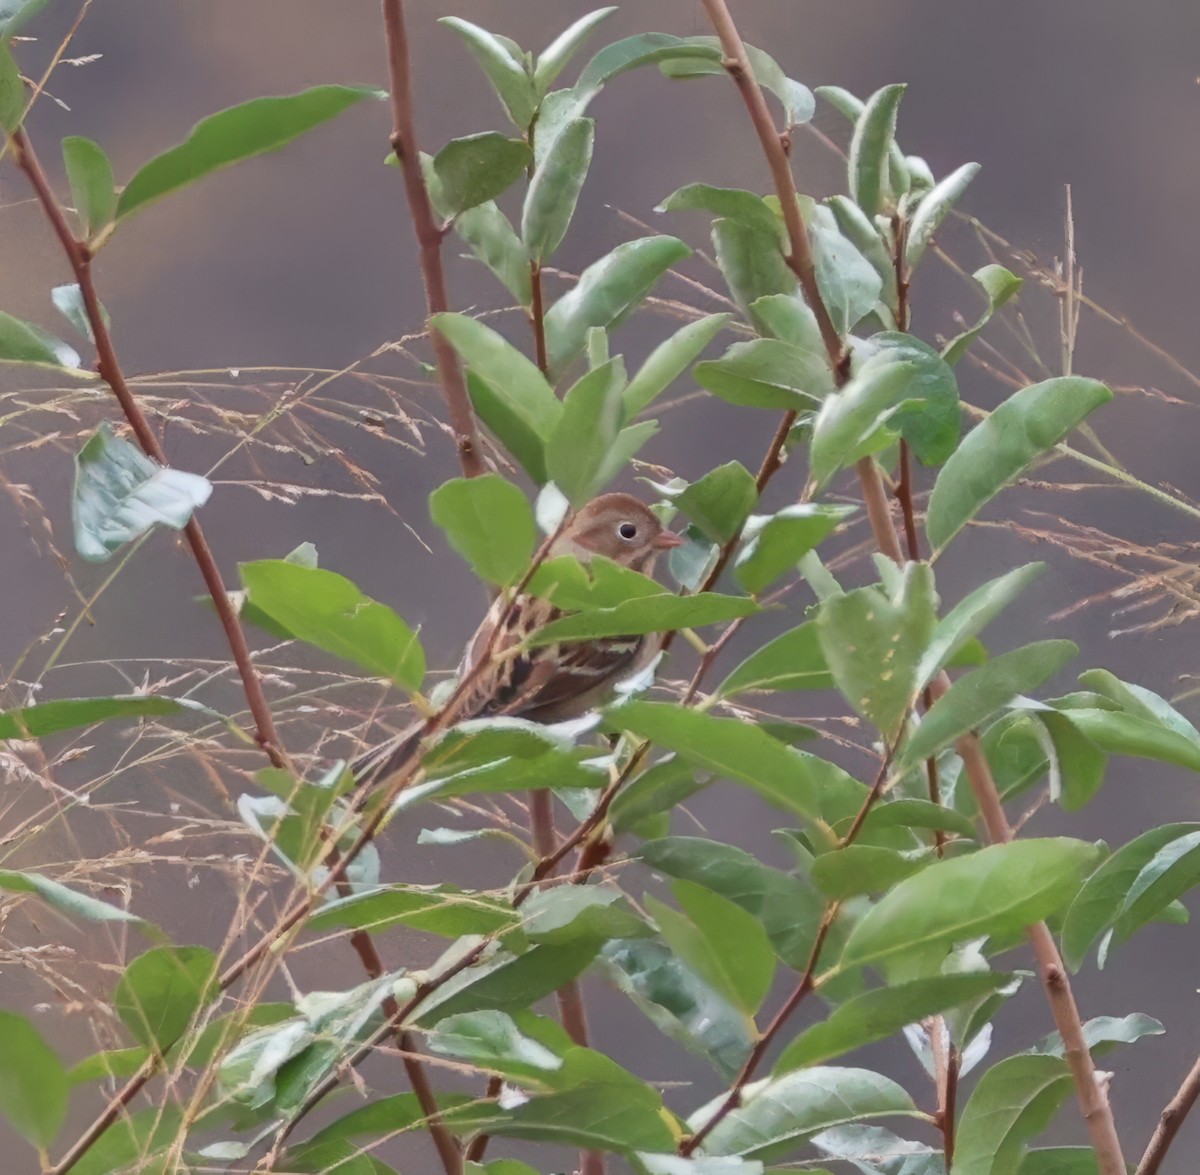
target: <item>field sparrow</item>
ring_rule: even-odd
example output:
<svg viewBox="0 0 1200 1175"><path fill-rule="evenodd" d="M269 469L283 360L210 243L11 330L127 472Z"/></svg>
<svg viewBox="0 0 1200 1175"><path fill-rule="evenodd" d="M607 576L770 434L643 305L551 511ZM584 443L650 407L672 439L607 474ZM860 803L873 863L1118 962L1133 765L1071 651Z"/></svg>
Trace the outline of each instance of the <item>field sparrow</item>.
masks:
<svg viewBox="0 0 1200 1175"><path fill-rule="evenodd" d="M489 662L473 680L455 720L501 715L516 716L543 723L554 723L580 716L607 699L618 682L646 667L658 651L658 636L610 637L531 648L515 656L505 654L562 613L548 600L522 594L512 601L500 595L467 645L458 673L460 681L487 655ZM661 552L682 545L682 538L666 529L644 503L627 493L610 493L595 498L570 518L550 546L546 558L573 556L586 565L595 554L650 576ZM379 780L404 766L420 738L411 727L355 759L350 766L358 785Z"/></svg>

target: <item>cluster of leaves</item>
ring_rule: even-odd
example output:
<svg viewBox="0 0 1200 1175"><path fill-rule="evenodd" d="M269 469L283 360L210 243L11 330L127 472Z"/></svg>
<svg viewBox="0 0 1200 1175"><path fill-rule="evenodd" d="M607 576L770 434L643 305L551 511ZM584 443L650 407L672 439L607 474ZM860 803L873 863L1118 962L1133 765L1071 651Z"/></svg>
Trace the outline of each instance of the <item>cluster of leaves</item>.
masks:
<svg viewBox="0 0 1200 1175"><path fill-rule="evenodd" d="M952 1050L962 1076L989 1058L992 1019L1027 977L1004 957L1032 924L1050 919L1075 970L1099 942L1099 964L1151 920L1185 920L1179 900L1200 878L1200 825L1157 827L1117 850L1061 836L987 845L956 743L977 730L1004 802L1041 785L1067 811L1092 800L1113 757L1143 757L1200 771L1200 732L1157 695L1092 668L1065 697L1033 698L1078 652L1069 641L1047 639L991 656L978 637L1044 570L1032 563L986 581L945 609L929 563L876 560L872 584L844 589L819 556L851 509L820 496L863 458L894 468L903 448L936 471L925 525L939 552L1011 482L1111 396L1101 383L1068 375L1023 388L963 436L954 366L1020 283L998 265L975 274L987 304L975 325L939 350L906 331L905 299L932 235L978 170L970 163L939 180L895 142L901 86L887 86L864 103L836 88L819 94L852 122L846 195L800 199L820 295L848 358L834 363L794 270L778 198L694 183L665 198L662 210L708 213L717 264L751 335L702 360L731 316L698 318L662 342L630 377L609 336L690 249L669 235L632 240L592 263L568 292L544 306L540 273L568 231L593 152L592 98L623 71L650 64L672 79L722 74L722 53L712 38L643 34L602 48L567 89L551 87L610 9L579 20L538 56L467 21L445 17L490 80L519 137L487 132L453 141L422 163L435 210L532 318L536 359L473 317L443 313L432 322L465 362L473 407L505 452L540 490L536 504L501 474L447 481L430 498L431 517L482 581L551 598L563 613L530 641L545 644L755 621L780 582L799 575L815 600L793 626L756 648L698 703L625 696L601 714L612 747L591 745L589 734L497 718L459 724L425 746L419 781L398 794L392 812L461 797L551 789L568 813L669 881L669 892L628 893L607 879L545 888L524 855L504 894L386 879L363 831L364 813L341 766L311 783L279 767L262 770L238 811L316 902L303 925L309 933L415 930L447 940L443 957L419 974L402 969L342 991L232 1009L217 954L33 872L0 872L0 889L40 899L75 919L128 921L154 944L127 966L111 997L131 1044L65 1067L24 1017L1 1013L0 1109L45 1158L64 1122L71 1090L159 1067L211 1073L197 1106L151 1106L115 1120L71 1169L98 1172L239 1160L301 1121L333 1076L358 1060L394 1006L431 1052L504 1083L500 1098L438 1092L438 1125L454 1134L561 1144L619 1155L642 1175L760 1175L766 1164L802 1156L878 1175L933 1175L946 1169L945 1148L905 1136L929 1115L912 1091L887 1075L843 1062L857 1048L902 1033L932 1075L935 1052ZM795 505L760 514L761 484L737 461L658 487L664 511L684 516L688 541L671 560L680 593L607 561L537 560L538 532L612 482L658 428L640 415L687 371L704 390L740 408L789 413L788 471L805 463L809 477ZM116 191L105 153L91 141L68 138L63 149L82 238L94 252L141 206L222 166L279 146L372 93L326 85L289 98L261 99L214 115ZM242 565L241 619L348 661L430 708L420 637L398 614L316 560L307 544L287 558ZM1051 1036L989 1063L957 1116L954 1170L975 1175L1096 1171L1088 1148L1030 1148L1073 1089L1061 1039ZM161 467L105 428L78 455L74 515L79 555L100 560L161 523L182 527L212 490L202 477ZM708 1059L730 1096L671 1109L657 1088L531 1009L589 969L606 976L659 1031ZM375 1142L431 1125L416 1093L370 1097L285 1152L289 1171L387 1172ZM673 810L717 783L748 789L782 814L792 868L770 867L732 843L672 833ZM857 713L879 746L879 774L870 785L803 744L807 727L744 721L745 708L801 691ZM54 701L0 714L0 738L36 738L113 718L180 713L190 703L150 694ZM0 317L0 360L63 367L73 352L36 326ZM751 65L792 126L811 117L816 99L759 50ZM772 990L788 974L796 996L821 1002L824 1017L804 1028L759 1019ZM1129 1042L1162 1026L1138 1015L1087 1023L1093 1048ZM25 94L7 48L0 57L0 122L19 129ZM921 697L947 666L969 669L921 716ZM468 1162L474 1173L531 1175L524 1162ZM354 855L336 892L330 888L330 846ZM496 202L525 179L518 229ZM749 1082L744 1065L770 1043L773 1068ZM54 301L86 326L73 286ZM704 590L728 556L729 594ZM450 844L475 834L435 830L426 839Z"/></svg>

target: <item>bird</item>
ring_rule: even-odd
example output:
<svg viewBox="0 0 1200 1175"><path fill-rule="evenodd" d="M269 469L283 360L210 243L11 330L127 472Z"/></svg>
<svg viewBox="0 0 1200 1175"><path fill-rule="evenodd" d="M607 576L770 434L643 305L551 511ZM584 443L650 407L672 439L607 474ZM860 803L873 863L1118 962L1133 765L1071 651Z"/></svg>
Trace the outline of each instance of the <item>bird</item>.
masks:
<svg viewBox="0 0 1200 1175"><path fill-rule="evenodd" d="M608 698L619 682L649 666L661 645L658 635L629 635L550 644L514 652L528 637L564 613L547 599L522 593L512 598L499 595L468 643L457 672L458 680L467 682L465 694L459 699L455 721L505 715L548 725L582 716ZM571 555L586 566L596 554L652 578L659 555L684 543L683 538L667 529L645 503L629 493L613 492L597 496L568 518L545 550L545 560ZM381 782L406 766L422 740L425 722L419 722L353 759L349 766L357 787Z"/></svg>

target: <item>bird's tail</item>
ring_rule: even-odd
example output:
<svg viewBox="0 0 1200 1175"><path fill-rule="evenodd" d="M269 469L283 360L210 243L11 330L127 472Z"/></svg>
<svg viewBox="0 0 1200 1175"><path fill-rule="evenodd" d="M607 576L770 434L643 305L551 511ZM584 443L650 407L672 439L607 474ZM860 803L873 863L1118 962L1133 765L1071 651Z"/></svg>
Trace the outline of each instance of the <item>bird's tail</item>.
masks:
<svg viewBox="0 0 1200 1175"><path fill-rule="evenodd" d="M372 784L404 767L419 748L424 721L420 720L380 744L364 752L351 761L350 768L354 778L356 787L361 788Z"/></svg>

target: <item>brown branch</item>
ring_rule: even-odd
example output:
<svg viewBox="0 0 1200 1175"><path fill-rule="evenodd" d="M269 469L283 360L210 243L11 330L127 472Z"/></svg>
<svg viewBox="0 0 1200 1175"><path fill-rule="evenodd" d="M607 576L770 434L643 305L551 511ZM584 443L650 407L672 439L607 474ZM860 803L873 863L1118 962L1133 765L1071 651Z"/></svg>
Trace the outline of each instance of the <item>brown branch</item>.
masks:
<svg viewBox="0 0 1200 1175"><path fill-rule="evenodd" d="M531 305L529 317L534 339L536 364L543 375L547 375L549 370L546 339L541 267L537 261L530 261Z"/></svg>
<svg viewBox="0 0 1200 1175"><path fill-rule="evenodd" d="M23 128L10 135L14 160L28 180L67 257L80 292L96 349L100 377L109 385L142 450L161 466L168 464L162 446L124 376L101 305L92 274L90 249L74 236ZM272 715L236 613L226 591L217 564L198 521L193 517L185 527L185 536L214 604L237 668L256 731L256 740L276 766L287 767L287 760L275 730Z"/></svg>
<svg viewBox="0 0 1200 1175"><path fill-rule="evenodd" d="M787 156L746 57L745 48L724 0L703 0L722 47L727 68L745 101L775 181L789 238L791 261L818 322L836 381L842 383L849 372L841 340L828 334L831 324L813 274L806 231L796 205L796 190ZM1028 930L1054 1020L1064 1042L1065 1056L1072 1073L1078 1099L1097 1157L1100 1175L1124 1175L1125 1166L1110 1104L1098 1081L1065 969L1048 928L1042 923ZM1005 843L1013 838L990 768L974 733L964 736L956 745L992 843ZM905 560L875 459L867 456L856 465L872 531L878 550L900 565ZM949 690L950 680L944 671L930 684L935 699Z"/></svg>
<svg viewBox="0 0 1200 1175"><path fill-rule="evenodd" d="M804 971L798 984L755 1044L724 1099L713 1114L696 1133L681 1142L677 1152L684 1157L691 1156L721 1121L741 1105L744 1090L775 1038L805 998L814 990L815 973L825 941L840 908L840 902L832 902L826 909L819 927Z"/></svg>
<svg viewBox="0 0 1200 1175"><path fill-rule="evenodd" d="M436 220L421 168L413 111L410 60L402 0L382 0L389 70L393 130L389 139L402 173L409 208L418 244L420 266L429 316L449 310L441 251L443 232ZM469 478L486 472L476 418L469 398L461 364L450 342L434 328L430 333L444 400L447 406L462 471Z"/></svg>
<svg viewBox="0 0 1200 1175"><path fill-rule="evenodd" d="M1200 1096L1200 1058L1198 1058L1175 1094L1162 1111L1158 1125L1136 1169L1136 1175L1156 1175L1170 1147L1188 1114Z"/></svg>

